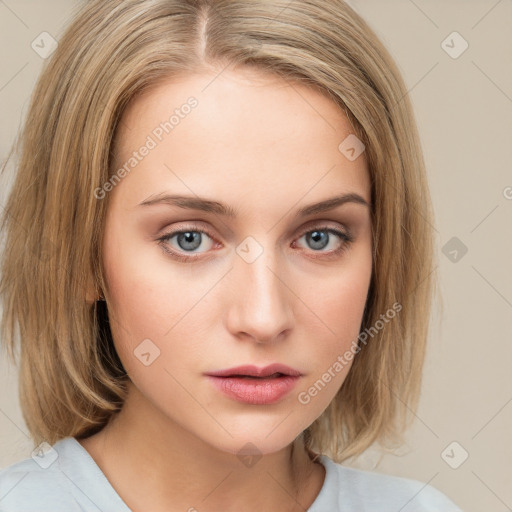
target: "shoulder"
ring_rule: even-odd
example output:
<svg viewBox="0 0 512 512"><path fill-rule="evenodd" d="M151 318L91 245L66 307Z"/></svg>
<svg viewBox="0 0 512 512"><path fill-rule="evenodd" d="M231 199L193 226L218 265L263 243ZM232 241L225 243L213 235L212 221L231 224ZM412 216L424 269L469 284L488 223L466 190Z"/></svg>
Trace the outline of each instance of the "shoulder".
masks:
<svg viewBox="0 0 512 512"><path fill-rule="evenodd" d="M104 476L94 464L80 444L73 438L68 437L59 441L52 446L47 445L43 452L33 453L31 457L13 464L0 470L0 512L85 512L101 510L108 511L100 507L104 504L104 496L100 494L102 488L105 488ZM120 507L119 510L128 510Z"/></svg>
<svg viewBox="0 0 512 512"><path fill-rule="evenodd" d="M71 492L70 484L61 469L57 451L53 448L40 456L36 455L11 465L4 469L0 470L0 512L7 512L23 510L27 512L49 510L65 510L55 501L56 496L61 496L63 502L62 506L73 511L81 510L64 498Z"/></svg>
<svg viewBox="0 0 512 512"><path fill-rule="evenodd" d="M441 492L432 486L416 480L346 467L333 461L322 454L321 461L326 469L325 494L330 496L331 506L336 505L341 510L349 503L354 510L373 512L385 510L399 510L403 512L462 512L460 508Z"/></svg>

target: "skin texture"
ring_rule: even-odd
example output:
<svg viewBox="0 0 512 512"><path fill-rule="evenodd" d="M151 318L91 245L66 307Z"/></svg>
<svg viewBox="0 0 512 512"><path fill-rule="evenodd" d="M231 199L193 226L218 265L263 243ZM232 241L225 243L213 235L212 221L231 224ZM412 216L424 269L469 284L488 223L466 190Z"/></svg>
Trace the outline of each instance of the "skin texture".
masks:
<svg viewBox="0 0 512 512"><path fill-rule="evenodd" d="M207 73L183 76L161 83L134 99L125 112L116 139L116 168L121 167L171 113L193 95L199 103L176 127L157 144L112 190L104 233L103 263L109 289L105 291L115 346L130 377L129 396L122 410L100 433L81 441L125 502L135 511L200 511L305 510L316 499L326 475L322 465L311 461L297 437L326 409L347 376L348 364L306 406L298 401L299 392L308 390L348 348L358 336L371 277L372 249L370 206L350 201L331 210L298 218L297 209L345 193L357 193L370 204L370 179L364 154L350 162L337 147L353 131L347 119L334 102L311 88L248 69L225 71L219 76ZM203 373L245 364L264 365L281 362L302 372L297 386L279 402L268 405L243 404L227 397L213 387ZM169 205L137 206L147 198L162 192L198 196L222 202L237 210L236 218ZM173 231L208 230L197 250L175 236L163 243L173 251L198 258L180 262L165 251L159 238ZM161 354L147 367L133 353L145 338L159 348ZM250 236L264 251L249 264L236 250ZM248 468L236 454L249 441L264 456ZM329 243L320 250L306 233L319 229ZM320 230L327 227L351 233L354 240L349 244L334 234Z"/></svg>

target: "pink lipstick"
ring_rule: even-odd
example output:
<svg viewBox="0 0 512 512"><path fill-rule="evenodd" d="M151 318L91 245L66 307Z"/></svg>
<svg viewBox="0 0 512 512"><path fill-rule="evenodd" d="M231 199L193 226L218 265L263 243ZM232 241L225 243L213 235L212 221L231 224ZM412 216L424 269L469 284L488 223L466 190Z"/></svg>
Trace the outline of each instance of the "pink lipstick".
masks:
<svg viewBox="0 0 512 512"><path fill-rule="evenodd" d="M259 405L276 403L293 389L301 376L300 372L285 365L276 363L262 368L251 365L246 365L218 371L210 372L206 374L214 386L230 398L248 404Z"/></svg>

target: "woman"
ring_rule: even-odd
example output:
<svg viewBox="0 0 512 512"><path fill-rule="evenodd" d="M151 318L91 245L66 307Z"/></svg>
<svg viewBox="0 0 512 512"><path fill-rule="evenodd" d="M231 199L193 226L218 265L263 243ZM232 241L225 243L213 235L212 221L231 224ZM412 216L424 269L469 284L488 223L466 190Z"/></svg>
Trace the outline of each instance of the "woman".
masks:
<svg viewBox="0 0 512 512"><path fill-rule="evenodd" d="M2 221L7 237L1 284L4 305L3 340L13 360L19 326L21 403L26 423L37 447L32 457L0 472L0 510L209 511L253 510L458 511L458 507L433 487L411 480L346 468L340 462L360 454L374 442L394 442L417 402L433 284L430 272L433 257L432 216L420 145L405 87L394 62L365 22L342 1L99 0L86 3L68 28L36 87L22 137L18 174Z"/></svg>

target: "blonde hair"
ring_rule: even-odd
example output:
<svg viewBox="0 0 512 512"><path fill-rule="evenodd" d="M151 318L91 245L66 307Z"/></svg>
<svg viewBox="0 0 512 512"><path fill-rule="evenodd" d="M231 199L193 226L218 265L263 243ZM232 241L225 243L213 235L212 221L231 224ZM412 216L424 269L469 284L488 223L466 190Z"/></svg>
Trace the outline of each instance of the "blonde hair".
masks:
<svg viewBox="0 0 512 512"><path fill-rule="evenodd" d="M1 221L6 237L0 289L3 302L2 341L14 364L19 356L20 400L24 419L36 445L44 440L51 444L66 436L84 438L102 429L126 399L126 374L113 348L105 302L86 303L85 291L92 281L99 290L107 290L101 263L101 239L109 197L99 201L93 192L112 177L112 150L116 128L127 105L139 92L172 75L222 69L228 64L273 73L293 82L315 87L334 101L351 122L355 135L364 143L372 188L373 269L368 298L360 331L370 330L393 304L400 303L402 310L361 348L341 389L323 414L304 431L306 447L328 455L338 462L361 453L375 441L389 442L398 440L418 400L434 283L433 274L433 217L423 157L411 104L398 68L374 32L352 8L339 0L95 0L86 3L63 35L53 56L48 61L35 88L26 120L16 146L19 156L16 177Z"/></svg>

